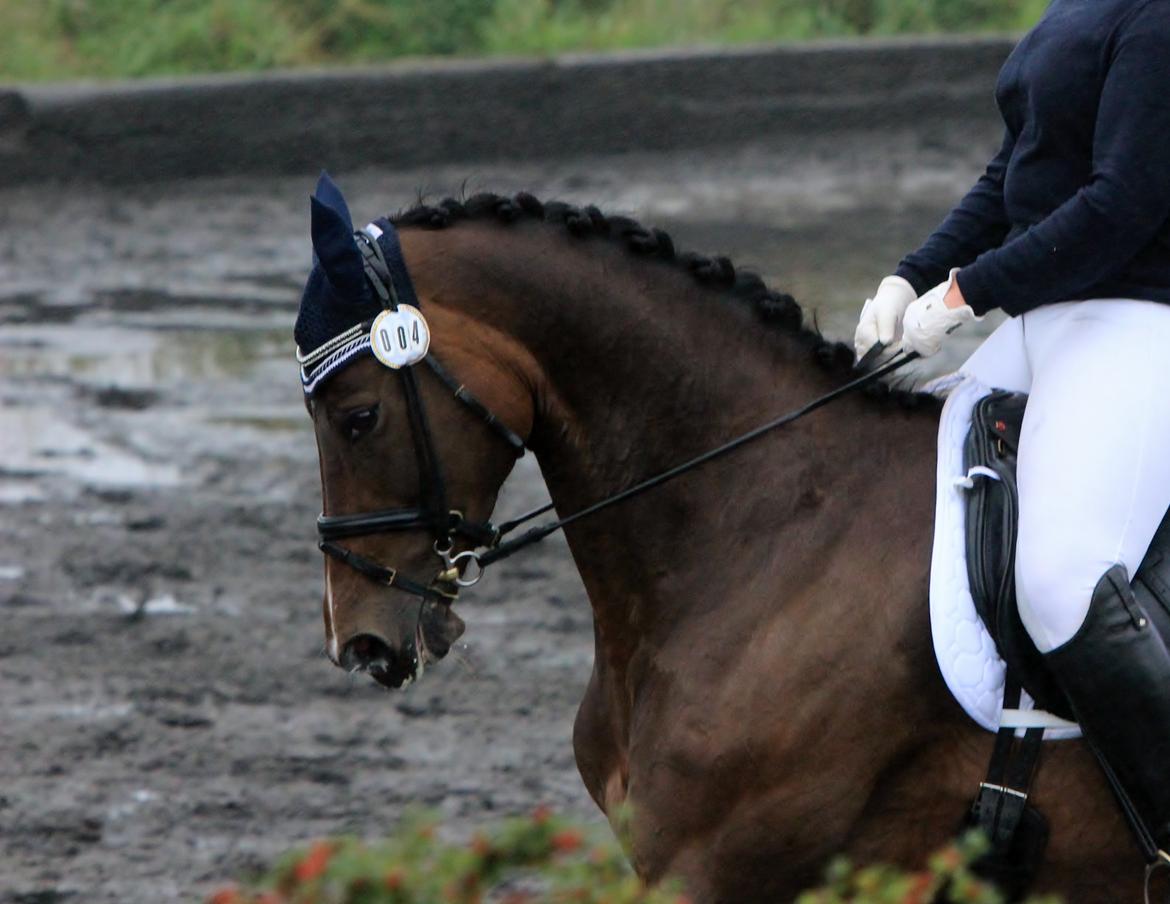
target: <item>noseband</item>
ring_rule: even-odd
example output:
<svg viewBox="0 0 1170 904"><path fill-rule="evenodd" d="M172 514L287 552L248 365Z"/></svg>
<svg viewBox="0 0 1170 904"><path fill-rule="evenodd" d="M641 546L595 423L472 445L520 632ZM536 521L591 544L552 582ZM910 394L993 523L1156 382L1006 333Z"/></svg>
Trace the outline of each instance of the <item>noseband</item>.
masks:
<svg viewBox="0 0 1170 904"><path fill-rule="evenodd" d="M486 567L540 541L571 523L650 490L746 444L888 374L919 357L915 352L900 352L872 369L886 347L878 342L856 365L863 374L793 410L721 445L559 519L532 528L513 540L502 539L511 531L554 508L550 503L496 527L490 521L472 522L448 505L443 477L413 365L423 362L458 399L498 434L518 457L525 453L524 441L445 371L428 349L421 361L395 367L401 379L421 483L419 506L340 515L320 515L317 520L320 550L376 582L422 598L449 604L456 599L460 588L477 583ZM385 310L396 311L400 304L419 306L393 226L387 221L375 221L353 235L362 254L365 274ZM371 534L426 530L433 536L433 551L443 565L426 585L406 577L397 570L356 552L337 541ZM362 337L370 332L375 320L358 324L307 355L297 354L302 367L324 361L318 374L342 365L364 347ZM455 538L469 540L473 548L455 554ZM318 378L306 383L310 388Z"/></svg>
<svg viewBox="0 0 1170 904"><path fill-rule="evenodd" d="M476 583L480 573L472 552L453 553L457 537L468 540L476 547L492 546L499 540L499 531L488 521L472 522L448 505L445 483L413 365L397 367L403 390L420 480L420 501L418 506L340 515L317 516L318 545L321 551L378 583L424 598L449 603L455 600L460 587ZM365 274L385 310L396 311L401 303L419 307L395 233L374 223L353 234L363 257ZM443 564L427 585L403 576L398 570L362 555L338 542L352 537L405 531L428 531L433 538L433 550ZM524 455L525 443L440 365L429 351L422 360L456 398L493 429L518 456ZM336 349L333 343L298 359L302 365L310 364ZM355 333L371 331L372 319L353 328ZM393 270L400 274L396 285L387 253L395 260ZM460 570L472 566L474 574L464 578Z"/></svg>

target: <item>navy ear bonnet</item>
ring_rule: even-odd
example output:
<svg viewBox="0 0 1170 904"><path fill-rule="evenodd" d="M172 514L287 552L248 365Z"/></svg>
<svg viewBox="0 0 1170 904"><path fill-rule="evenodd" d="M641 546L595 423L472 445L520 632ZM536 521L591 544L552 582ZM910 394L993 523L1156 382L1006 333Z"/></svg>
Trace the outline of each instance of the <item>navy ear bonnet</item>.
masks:
<svg viewBox="0 0 1170 904"><path fill-rule="evenodd" d="M340 191L324 171L310 200L313 264L302 297L294 331L304 391L308 396L330 375L362 354L370 354L369 330L372 321L383 309L400 302L417 306L417 301L404 261L396 232L389 220L378 218L356 234L348 207ZM387 293L381 281L375 282L367 275L368 261L362 247L376 241L383 254L390 279L388 288L392 298L382 298Z"/></svg>

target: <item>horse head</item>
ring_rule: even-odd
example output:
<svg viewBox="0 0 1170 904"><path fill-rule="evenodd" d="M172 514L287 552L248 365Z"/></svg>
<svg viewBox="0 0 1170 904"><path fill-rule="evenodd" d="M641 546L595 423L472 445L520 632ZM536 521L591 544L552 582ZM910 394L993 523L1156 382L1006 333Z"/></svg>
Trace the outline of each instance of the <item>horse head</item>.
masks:
<svg viewBox="0 0 1170 904"><path fill-rule="evenodd" d="M383 219L355 233L344 198L324 174L311 201L314 260L295 327L307 407L313 422L319 454L323 501L319 530L327 557L323 606L328 655L339 667L368 673L384 686L398 688L418 677L426 664L444 657L465 626L451 609L469 561L459 553L491 540L490 516L498 491L524 441L464 388L463 383L493 386L489 396L518 426L524 421L526 391L499 374L490 359L491 338L468 339L466 317L413 289L393 227ZM387 348L402 336L401 361L376 354L379 337ZM385 312L395 321L380 329L372 322ZM430 343L441 348L451 371L440 365ZM512 385L506 404L500 393L504 384Z"/></svg>

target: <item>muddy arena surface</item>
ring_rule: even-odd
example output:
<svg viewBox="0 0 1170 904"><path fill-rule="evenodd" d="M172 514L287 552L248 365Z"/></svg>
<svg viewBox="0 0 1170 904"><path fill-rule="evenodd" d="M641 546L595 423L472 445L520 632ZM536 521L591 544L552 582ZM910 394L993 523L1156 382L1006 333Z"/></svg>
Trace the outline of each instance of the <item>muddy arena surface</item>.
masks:
<svg viewBox="0 0 1170 904"><path fill-rule="evenodd" d="M316 456L292 357L291 325L308 262L307 177L242 183L216 180L123 189L29 187L0 196L0 901L45 904L58 901L150 902L197 899L225 879L263 867L286 848L329 833L376 835L391 829L409 804L434 807L455 831L544 803L589 820L600 818L575 772L570 737L575 710L593 657L590 611L566 548L558 538L498 567L459 604L469 628L456 651L406 692L390 692L336 669L323 657L320 606L322 566L312 534L319 498ZM705 157L638 157L342 176L357 219L409 205L419 191L526 189L628 212L673 231L680 247L727 253L796 295L831 335L850 335L859 300L930 227L971 178L984 148L966 159L792 172L758 149ZM539 470L530 458L521 461L506 490L500 517L544 499ZM975 343L974 332L956 344L951 364Z"/></svg>

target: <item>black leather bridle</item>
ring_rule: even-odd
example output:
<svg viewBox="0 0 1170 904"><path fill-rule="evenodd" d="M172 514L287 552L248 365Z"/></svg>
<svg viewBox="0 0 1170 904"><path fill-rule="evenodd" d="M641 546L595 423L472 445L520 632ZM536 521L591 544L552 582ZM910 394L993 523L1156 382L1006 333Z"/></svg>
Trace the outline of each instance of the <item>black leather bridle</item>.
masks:
<svg viewBox="0 0 1170 904"><path fill-rule="evenodd" d="M486 566L509 556L576 521L652 489L748 443L890 373L920 356L914 352L899 352L871 371L886 347L877 342L856 365L862 375L788 413L766 423L719 446L557 520L540 525L511 540L503 540L513 530L553 508L552 502L496 527L489 521L469 522L460 511L449 508L440 462L434 444L413 365L399 367L421 484L419 506L340 515L319 515L317 526L321 551L378 583L426 599L449 604L456 599L460 588L477 583ZM355 552L337 541L353 537L392 532L426 530L433 536L433 550L443 564L427 585L404 576L398 570ZM364 231L354 232L368 280L385 309L398 310L399 294L384 252L377 239ZM452 391L453 395L493 429L519 458L525 451L525 442L440 366L429 350L422 361ZM391 247L412 303L418 305L396 239ZM469 540L474 548L454 553L456 537ZM360 324L360 329L369 331L372 320Z"/></svg>
<svg viewBox="0 0 1170 904"><path fill-rule="evenodd" d="M419 506L339 515L321 515L316 519L320 550L376 582L424 598L449 602L457 598L458 588L475 582L461 578L460 570L473 558L468 553L453 554L456 538L465 538L478 547L491 546L499 539L499 531L489 522L469 522L460 511L449 508L443 475L413 366L398 367L421 482ZM433 548L444 564L427 585L401 575L398 569L381 564L337 542L355 536L417 530L429 532L434 540ZM354 233L368 280L385 309L398 310L399 296L381 245L363 230ZM429 352L423 360L456 397L490 426L518 456L524 455L525 443L464 387L456 382ZM373 321L360 325L368 331Z"/></svg>

